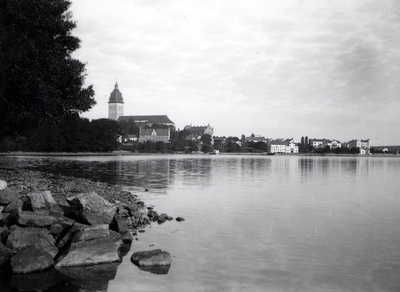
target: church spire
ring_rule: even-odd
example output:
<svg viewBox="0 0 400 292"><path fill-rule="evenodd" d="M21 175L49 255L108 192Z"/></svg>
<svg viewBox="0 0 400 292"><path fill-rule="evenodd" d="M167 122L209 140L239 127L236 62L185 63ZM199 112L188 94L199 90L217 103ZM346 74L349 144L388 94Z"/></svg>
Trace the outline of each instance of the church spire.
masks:
<svg viewBox="0 0 400 292"><path fill-rule="evenodd" d="M115 88L116 89L118 89L118 86L117 81L116 79Z"/></svg>

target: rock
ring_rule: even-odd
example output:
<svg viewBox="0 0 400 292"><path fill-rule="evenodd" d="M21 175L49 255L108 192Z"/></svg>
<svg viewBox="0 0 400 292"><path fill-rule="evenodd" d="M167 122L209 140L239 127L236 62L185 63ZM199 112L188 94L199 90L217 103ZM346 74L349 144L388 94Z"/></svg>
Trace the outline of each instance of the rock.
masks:
<svg viewBox="0 0 400 292"><path fill-rule="evenodd" d="M31 206L33 211L38 213L41 212L46 214L49 215L49 211L50 207L51 204L55 205L57 204L53 197L52 196L50 191L35 191L37 192L32 192L27 194L28 198L29 196Z"/></svg>
<svg viewBox="0 0 400 292"><path fill-rule="evenodd" d="M129 231L129 228L125 220L120 217L117 213L115 213L113 219L112 223L110 225L110 229L115 231L121 234L124 234Z"/></svg>
<svg viewBox="0 0 400 292"><path fill-rule="evenodd" d="M10 281L11 285L17 289L17 291L64 291L60 289L56 290L53 286L60 282L65 280L65 276L57 271L56 269L50 269L45 271L33 273L23 274L14 274L10 275Z"/></svg>
<svg viewBox="0 0 400 292"><path fill-rule="evenodd" d="M11 259L11 268L13 272L18 274L42 271L54 265L53 257L45 251L35 246L29 246L22 249L15 254Z"/></svg>
<svg viewBox="0 0 400 292"><path fill-rule="evenodd" d="M7 182L3 180L0 180L0 190L3 190L7 188Z"/></svg>
<svg viewBox="0 0 400 292"><path fill-rule="evenodd" d="M158 224L161 224L167 221L169 217L168 215L163 213L164 214L159 215L158 218Z"/></svg>
<svg viewBox="0 0 400 292"><path fill-rule="evenodd" d="M57 247L61 250L70 243L76 234L79 230L83 230L91 226L87 225L81 224L80 223L76 223L70 228L69 228L65 234L60 237L56 244Z"/></svg>
<svg viewBox="0 0 400 292"><path fill-rule="evenodd" d="M53 256L57 254L58 250L54 243L55 243L55 240L48 230L44 228L28 227L25 228L17 227L12 230L10 227L11 232L8 236L5 245L9 248L16 252L26 247L31 246L36 246L44 250Z"/></svg>
<svg viewBox="0 0 400 292"><path fill-rule="evenodd" d="M13 251L4 245L0 242L0 266L1 266L9 261L8 260L12 257L13 253Z"/></svg>
<svg viewBox="0 0 400 292"><path fill-rule="evenodd" d="M118 262L121 260L118 252L123 243L119 234L110 230L110 236L106 237L99 237L95 239L91 236L102 229L96 229L96 232L87 227L79 236L79 242L73 239L70 245L57 261L56 268L76 266L95 265L105 263ZM85 235L85 233L90 233L91 235ZM103 234L101 230L99 234ZM82 240L84 239L91 239L89 240Z"/></svg>
<svg viewBox="0 0 400 292"><path fill-rule="evenodd" d="M4 213L12 213L17 212L21 210L24 204L24 202L18 198L14 198L2 211Z"/></svg>
<svg viewBox="0 0 400 292"><path fill-rule="evenodd" d="M143 207L139 207L138 210L139 214L143 215L147 215L148 213L148 209L146 207L142 206Z"/></svg>
<svg viewBox="0 0 400 292"><path fill-rule="evenodd" d="M171 257L169 253L161 250L160 249L156 249L156 250L145 251L139 252L135 252L131 257L131 262L140 267L161 266L167 266L171 265Z"/></svg>
<svg viewBox="0 0 400 292"><path fill-rule="evenodd" d="M47 229L49 230L51 235L56 236L58 237L61 233L63 231L63 227L59 224L58 225L57 223L52 225Z"/></svg>
<svg viewBox="0 0 400 292"><path fill-rule="evenodd" d="M94 191L89 193L83 193L76 196L70 197L66 199L69 204L74 207L78 210L83 223L91 225L108 224L112 222L116 209L112 204L98 195Z"/></svg>
<svg viewBox="0 0 400 292"><path fill-rule="evenodd" d="M120 263L109 263L105 264L91 266L69 267L58 268L58 271L68 277L68 282L71 283L80 288L79 291L107 291L109 281L114 279L116 275L118 267Z"/></svg>
<svg viewBox="0 0 400 292"><path fill-rule="evenodd" d="M41 227L49 227L55 223L56 223L56 219L54 217L47 215L30 211L20 211L17 216L17 224L22 225L20 226Z"/></svg>
<svg viewBox="0 0 400 292"><path fill-rule="evenodd" d="M177 217L176 220L176 221L181 222L181 221L185 221L185 219L181 217Z"/></svg>
<svg viewBox="0 0 400 292"><path fill-rule="evenodd" d="M74 243L82 242L83 241L87 241L95 239L104 238L110 237L110 231L107 225L103 224L104 225L98 225L93 227L89 227L79 230L74 237L72 241Z"/></svg>
<svg viewBox="0 0 400 292"><path fill-rule="evenodd" d="M13 200L18 198L19 196L19 194L17 192L9 190L10 189L2 189L4 190L0 190L0 205L7 205L13 201Z"/></svg>
<svg viewBox="0 0 400 292"><path fill-rule="evenodd" d="M122 241L125 243L131 243L133 240L133 236L131 232L129 231L128 231L123 234L122 235Z"/></svg>

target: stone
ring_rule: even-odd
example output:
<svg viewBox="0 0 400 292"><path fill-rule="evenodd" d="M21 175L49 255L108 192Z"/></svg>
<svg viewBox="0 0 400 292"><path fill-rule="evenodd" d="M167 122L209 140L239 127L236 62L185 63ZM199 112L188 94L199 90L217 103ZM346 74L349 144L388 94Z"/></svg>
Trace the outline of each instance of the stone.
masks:
<svg viewBox="0 0 400 292"><path fill-rule="evenodd" d="M53 197L52 196L50 191L35 191L37 192L32 192L27 194L28 198L29 196L31 206L33 211L36 212L42 212L46 214L49 214L49 208L50 204L54 204L55 205L57 204Z"/></svg>
<svg viewBox="0 0 400 292"><path fill-rule="evenodd" d="M131 243L133 240L133 236L131 232L129 231L128 231L123 234L122 235L122 241L125 243Z"/></svg>
<svg viewBox="0 0 400 292"><path fill-rule="evenodd" d="M49 269L44 271L40 272L24 274L14 274L10 275L10 281L11 285L17 289L16 291L65 291L60 289L55 289L53 286L60 282L65 281L65 276L55 269Z"/></svg>
<svg viewBox="0 0 400 292"><path fill-rule="evenodd" d="M92 227L91 226L80 230L77 232L72 241L74 243L96 239L110 237L110 231L107 225L103 224L104 225L99 225Z"/></svg>
<svg viewBox="0 0 400 292"><path fill-rule="evenodd" d="M88 193L83 193L66 199L69 204L79 211L80 217L82 221L81 223L92 225L106 224L110 224L112 222L114 215L116 211L116 207L112 204L103 198L98 195L94 192Z"/></svg>
<svg viewBox="0 0 400 292"><path fill-rule="evenodd" d="M2 211L4 213L11 213L18 212L23 209L22 208L24 204L24 202L18 198L14 198Z"/></svg>
<svg viewBox="0 0 400 292"><path fill-rule="evenodd" d="M8 262L8 261L13 255L13 251L4 245L0 242L0 266L1 266Z"/></svg>
<svg viewBox="0 0 400 292"><path fill-rule="evenodd" d="M55 223L56 223L56 219L54 217L40 213L38 213L30 211L19 211L17 217L17 224L18 224L22 226L37 227L49 227Z"/></svg>
<svg viewBox="0 0 400 292"><path fill-rule="evenodd" d="M53 257L45 251L35 246L29 246L22 249L15 254L11 259L11 268L14 273L20 274L33 272L42 271L54 265Z"/></svg>
<svg viewBox="0 0 400 292"><path fill-rule="evenodd" d="M64 274L68 278L68 282L71 283L80 288L79 291L107 291L109 282L115 278L119 264L119 261L114 263L110 263L98 265L88 266L69 267L65 267L57 269L60 273Z"/></svg>
<svg viewBox="0 0 400 292"><path fill-rule="evenodd" d="M129 228L125 220L120 217L116 212L114 215L114 217L112 222L110 225L110 229L115 231L121 234L124 234L129 231Z"/></svg>
<svg viewBox="0 0 400 292"><path fill-rule="evenodd" d="M96 265L99 264L115 262L120 262L119 249L123 243L119 234L110 230L110 236L106 237L100 237L95 239L74 241L76 240L74 238L70 245L57 261L56 268L76 266ZM80 239L87 239L92 238L92 236L80 235ZM88 232L92 232L85 229L82 233Z"/></svg>
<svg viewBox="0 0 400 292"><path fill-rule="evenodd" d="M7 188L7 182L3 180L0 180L0 190L3 190Z"/></svg>
<svg viewBox="0 0 400 292"><path fill-rule="evenodd" d="M156 250L145 251L139 252L135 252L131 257L131 259L132 263L140 267L161 266L166 266L171 265L171 257L169 253L160 249L156 249Z"/></svg>
<svg viewBox="0 0 400 292"><path fill-rule="evenodd" d="M0 205L7 205L13 201L13 200L18 198L19 196L20 195L16 192L8 189L2 189L4 190L0 190Z"/></svg>
<svg viewBox="0 0 400 292"><path fill-rule="evenodd" d="M162 224L162 223L166 222L169 216L168 215L163 213L164 214L159 215L158 218L158 224Z"/></svg>
<svg viewBox="0 0 400 292"><path fill-rule="evenodd" d="M69 228L65 234L60 237L56 244L56 245L59 249L60 250L64 249L72 240L78 231L81 230L85 229L91 226L82 224L78 223L75 223L74 225Z"/></svg>
<svg viewBox="0 0 400 292"><path fill-rule="evenodd" d="M18 227L13 229L7 238L5 245L10 248L15 252L16 252L26 247L31 246L37 246L47 250L49 254L56 255L58 250L54 243L55 243L55 239L50 233L50 231L44 228L30 227L22 228Z"/></svg>
<svg viewBox="0 0 400 292"><path fill-rule="evenodd" d="M176 220L176 221L181 222L181 221L185 221L185 219L181 217L177 217Z"/></svg>

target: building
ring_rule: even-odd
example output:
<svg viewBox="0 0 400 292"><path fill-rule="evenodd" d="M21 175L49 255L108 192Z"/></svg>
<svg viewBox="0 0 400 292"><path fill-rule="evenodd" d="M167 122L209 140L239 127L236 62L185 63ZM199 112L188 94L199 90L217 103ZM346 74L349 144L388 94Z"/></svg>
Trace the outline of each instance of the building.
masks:
<svg viewBox="0 0 400 292"><path fill-rule="evenodd" d="M347 143L347 147L351 149L354 148L359 148L360 150L360 154L369 154L370 152L370 139L363 140L359 140L353 139Z"/></svg>
<svg viewBox="0 0 400 292"><path fill-rule="evenodd" d="M147 141L158 142L160 141L165 143L169 143L170 139L170 129L169 127L163 128L154 128L140 127L139 138L138 142L142 143Z"/></svg>
<svg viewBox="0 0 400 292"><path fill-rule="evenodd" d="M184 130L186 130L188 134L186 138L186 140L190 140L195 141L199 140L203 135L207 134L211 136L211 142L213 145L213 128L212 128L209 123L207 126L196 126L188 125L184 127Z"/></svg>
<svg viewBox="0 0 400 292"><path fill-rule="evenodd" d="M147 126L151 127L154 124L165 125L175 127L174 122L169 119L167 115L142 115L128 116L124 116L124 104L122 95L123 94L119 91L117 81L114 89L110 95L109 102L108 115L109 119L120 121L132 121L136 123L139 127L143 126Z"/></svg>
<svg viewBox="0 0 400 292"><path fill-rule="evenodd" d="M315 149L321 148L325 148L325 147L330 145L331 140L323 138L324 139L319 139L313 138L315 139L309 139L309 145L310 145Z"/></svg>
<svg viewBox="0 0 400 292"><path fill-rule="evenodd" d="M175 127L175 126L174 122L169 119L167 115L137 115L135 116L121 116L117 119L119 122L124 121L132 121L140 127L142 127L149 126L149 127L153 126L153 124L170 126L171 127Z"/></svg>
<svg viewBox="0 0 400 292"><path fill-rule="evenodd" d="M118 120L119 116L123 116L124 104L123 100L122 93L119 91L117 82L116 82L114 90L111 92L108 104L109 104L108 111L108 118L114 120Z"/></svg>
<svg viewBox="0 0 400 292"><path fill-rule="evenodd" d="M324 139L315 139L315 138L309 140L309 145L310 145L315 149L323 149L327 147L328 145L330 149L342 148L341 147L341 142L335 139L332 140L323 138Z"/></svg>
<svg viewBox="0 0 400 292"><path fill-rule="evenodd" d="M299 148L296 144L293 139L288 139L282 140L284 139L280 139L276 140L269 140L268 143L268 152L273 153L284 153L288 154L293 153L297 153L299 152Z"/></svg>
<svg viewBox="0 0 400 292"><path fill-rule="evenodd" d="M266 137L260 136L251 136L249 137L245 137L245 142L261 142L268 143L268 141L269 139L264 138Z"/></svg>

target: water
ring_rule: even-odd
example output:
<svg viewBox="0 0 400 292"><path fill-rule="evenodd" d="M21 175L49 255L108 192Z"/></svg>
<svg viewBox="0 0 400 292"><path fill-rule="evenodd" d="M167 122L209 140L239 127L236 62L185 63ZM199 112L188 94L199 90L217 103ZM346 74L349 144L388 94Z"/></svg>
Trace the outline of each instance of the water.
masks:
<svg viewBox="0 0 400 292"><path fill-rule="evenodd" d="M154 205L157 212L186 218L184 222L171 221L161 225L153 224L135 241L119 266L114 279L109 281L107 292L122 291L400 291L400 159L381 157L315 157L293 156L246 156L224 155L206 156L176 155L170 156L74 157L56 158L20 157L16 163L22 167L31 167L50 172L82 177L122 186L136 194L149 205ZM172 255L172 265L167 275L158 275L140 270L130 262L130 255L136 251L150 250L157 248L167 251Z"/></svg>

